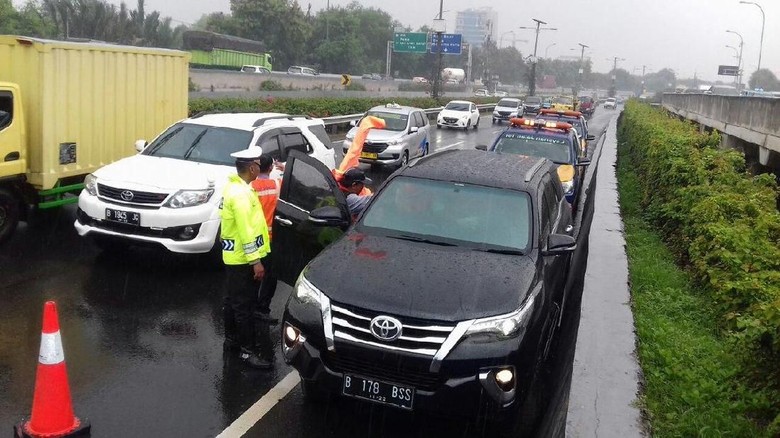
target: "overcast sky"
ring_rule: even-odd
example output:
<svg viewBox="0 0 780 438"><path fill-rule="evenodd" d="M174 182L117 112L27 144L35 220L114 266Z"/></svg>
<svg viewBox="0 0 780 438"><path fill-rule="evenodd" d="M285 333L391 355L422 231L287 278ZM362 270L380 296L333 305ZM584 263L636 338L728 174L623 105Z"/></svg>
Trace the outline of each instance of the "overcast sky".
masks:
<svg viewBox="0 0 780 438"><path fill-rule="evenodd" d="M542 32L539 38L539 56L552 43L548 53L550 57L578 55L580 50L570 51L579 41L593 48L586 52L594 62L595 70L605 72L611 70L613 57L626 58L617 65L631 72L647 64L649 72L669 66L678 73L678 77L692 77L696 71L701 79L717 80L717 65L722 64L736 65L734 51L725 45L739 46L739 37L725 32L728 28L741 33L744 38L744 64L747 77L757 67L762 15L756 6L739 4L739 0L568 0L546 1L488 0L443 0L448 32L454 32L456 11L488 5L498 12L498 35L515 29L517 39L529 39L528 43L517 42L516 47L526 55L533 50L534 31L518 30L517 26L533 26L532 18L540 19L559 30ZM439 0L359 0L362 5L381 8L401 22L414 28L431 23L439 9ZM229 0L147 0L147 11L158 10L164 15L191 24L203 14L218 11L229 12ZM780 0L756 0L763 6L767 20L764 37L762 66L771 69L780 77ZM328 0L298 0L305 11L310 3L313 11L324 9ZM347 5L351 0L330 0L330 5ZM511 40L511 33L504 36L504 46ZM134 7L136 1L130 0L127 5ZM108 0L118 5L121 0Z"/></svg>

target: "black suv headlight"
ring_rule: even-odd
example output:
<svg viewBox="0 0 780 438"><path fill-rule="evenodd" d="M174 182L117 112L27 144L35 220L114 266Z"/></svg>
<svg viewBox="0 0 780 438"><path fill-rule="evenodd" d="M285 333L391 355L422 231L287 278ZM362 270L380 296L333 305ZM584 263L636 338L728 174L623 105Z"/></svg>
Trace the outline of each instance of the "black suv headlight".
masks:
<svg viewBox="0 0 780 438"><path fill-rule="evenodd" d="M293 296L299 303L304 304L312 305L318 308L321 308L323 293L318 289L301 274L298 279L293 289Z"/></svg>
<svg viewBox="0 0 780 438"><path fill-rule="evenodd" d="M523 334L527 327L534 309L536 301L541 291L541 282L531 293L526 301L516 310L510 313L484 318L476 319L466 331L465 336L483 335L487 335L492 338L504 339L514 337Z"/></svg>

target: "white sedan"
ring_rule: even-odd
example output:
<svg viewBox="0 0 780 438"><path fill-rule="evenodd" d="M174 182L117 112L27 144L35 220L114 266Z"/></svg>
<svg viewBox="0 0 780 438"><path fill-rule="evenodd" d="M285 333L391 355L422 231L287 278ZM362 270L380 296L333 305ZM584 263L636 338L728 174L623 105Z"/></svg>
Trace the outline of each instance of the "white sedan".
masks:
<svg viewBox="0 0 780 438"><path fill-rule="evenodd" d="M608 98L604 104L603 107L606 109L616 109L617 105L617 102L615 98Z"/></svg>
<svg viewBox="0 0 780 438"><path fill-rule="evenodd" d="M480 118L479 111L476 104L472 102L455 100L456 101L450 101L438 115L437 120L437 127L440 128L444 127L459 128L466 130L472 126L474 130L478 128Z"/></svg>

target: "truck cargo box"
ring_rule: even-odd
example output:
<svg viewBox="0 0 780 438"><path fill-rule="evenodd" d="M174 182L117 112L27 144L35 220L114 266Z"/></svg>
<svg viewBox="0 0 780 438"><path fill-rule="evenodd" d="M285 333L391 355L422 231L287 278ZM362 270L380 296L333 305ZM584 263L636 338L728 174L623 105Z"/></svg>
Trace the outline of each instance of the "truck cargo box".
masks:
<svg viewBox="0 0 780 438"><path fill-rule="evenodd" d="M138 139L151 140L172 123L188 116L188 53L174 50L125 46L96 42L66 42L15 36L0 35L0 82L17 83L21 92L24 117L26 145L21 145L21 159L26 161L27 182L39 190L51 189L60 179L86 175L102 166L136 153L134 142Z"/></svg>

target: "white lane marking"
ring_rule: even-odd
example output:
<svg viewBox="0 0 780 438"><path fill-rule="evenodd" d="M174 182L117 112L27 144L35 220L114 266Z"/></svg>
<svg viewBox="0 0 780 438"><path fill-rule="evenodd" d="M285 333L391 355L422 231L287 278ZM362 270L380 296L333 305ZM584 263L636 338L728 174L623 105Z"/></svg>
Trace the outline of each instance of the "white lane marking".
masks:
<svg viewBox="0 0 780 438"><path fill-rule="evenodd" d="M455 143L439 148L438 148L435 150L436 152L448 149L450 148L464 143L466 141L460 141Z"/></svg>
<svg viewBox="0 0 780 438"><path fill-rule="evenodd" d="M237 438L241 437L252 427L258 422L301 381L297 370L290 373L245 412L221 433L216 438Z"/></svg>

